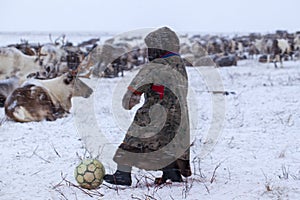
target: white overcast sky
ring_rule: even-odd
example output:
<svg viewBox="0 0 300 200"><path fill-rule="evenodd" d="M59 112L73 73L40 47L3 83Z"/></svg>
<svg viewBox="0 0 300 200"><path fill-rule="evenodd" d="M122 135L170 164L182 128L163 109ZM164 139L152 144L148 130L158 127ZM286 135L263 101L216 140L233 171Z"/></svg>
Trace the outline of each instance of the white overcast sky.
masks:
<svg viewBox="0 0 300 200"><path fill-rule="evenodd" d="M251 31L262 32L271 32L278 29L287 30L291 32L300 30L300 0L189 0L83 0L0 0L0 31L45 31L49 32L58 31L115 31L120 32L149 27L158 27L166 25L177 31L222 32L247 32Z"/></svg>

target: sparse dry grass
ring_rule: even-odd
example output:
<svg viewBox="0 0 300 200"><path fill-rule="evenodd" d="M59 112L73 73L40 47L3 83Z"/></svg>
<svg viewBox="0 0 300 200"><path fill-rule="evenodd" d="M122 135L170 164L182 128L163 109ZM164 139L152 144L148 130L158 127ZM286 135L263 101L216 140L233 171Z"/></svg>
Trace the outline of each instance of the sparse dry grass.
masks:
<svg viewBox="0 0 300 200"><path fill-rule="evenodd" d="M4 126L4 124L7 120L7 117L4 117L0 118L0 128L3 124Z"/></svg>

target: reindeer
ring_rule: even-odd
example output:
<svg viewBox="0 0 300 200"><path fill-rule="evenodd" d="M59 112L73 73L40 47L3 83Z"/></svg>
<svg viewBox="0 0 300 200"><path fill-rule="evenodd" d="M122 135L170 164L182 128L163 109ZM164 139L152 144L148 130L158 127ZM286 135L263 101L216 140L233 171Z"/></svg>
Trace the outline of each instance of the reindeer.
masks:
<svg viewBox="0 0 300 200"><path fill-rule="evenodd" d="M29 56L24 54L19 50L13 47L3 47L1 48L0 49L0 80L1 80L12 77L12 76L16 76L20 78L20 83L25 82L26 78L30 73L39 71L43 70L43 68L40 62L38 62L39 60L38 56Z"/></svg>
<svg viewBox="0 0 300 200"><path fill-rule="evenodd" d="M15 89L7 98L5 102L5 114L11 119L18 122L26 122L47 120L52 121L66 116L70 111L72 105L71 102L71 98L75 96L79 96L87 98L92 94L93 90L83 82L79 79L78 79L70 73L67 73L62 76L47 80L30 79L25 82L22 86Z"/></svg>
<svg viewBox="0 0 300 200"><path fill-rule="evenodd" d="M283 66L283 64L282 59L284 55L290 55L291 49L290 50L290 46L287 41L288 40L282 39L275 39L274 41L273 39L272 51L273 61L276 69L278 67L277 64L277 62L280 62L281 66L282 68Z"/></svg>

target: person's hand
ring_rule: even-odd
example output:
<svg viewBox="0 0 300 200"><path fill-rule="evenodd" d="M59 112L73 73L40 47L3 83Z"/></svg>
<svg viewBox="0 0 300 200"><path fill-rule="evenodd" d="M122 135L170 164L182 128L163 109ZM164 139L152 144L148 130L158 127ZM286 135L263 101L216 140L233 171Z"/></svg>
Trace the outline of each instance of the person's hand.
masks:
<svg viewBox="0 0 300 200"><path fill-rule="evenodd" d="M124 109L129 110L130 110L136 105L140 102L141 95L140 94L136 94L129 90L128 90L124 96L123 99L122 104Z"/></svg>

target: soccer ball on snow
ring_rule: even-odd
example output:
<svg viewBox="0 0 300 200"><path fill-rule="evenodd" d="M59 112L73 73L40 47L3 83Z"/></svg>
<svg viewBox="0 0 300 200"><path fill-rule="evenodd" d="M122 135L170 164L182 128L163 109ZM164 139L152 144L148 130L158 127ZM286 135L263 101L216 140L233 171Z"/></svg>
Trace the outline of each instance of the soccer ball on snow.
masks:
<svg viewBox="0 0 300 200"><path fill-rule="evenodd" d="M76 180L81 187L87 189L94 189L98 187L103 181L103 177L105 174L105 170L103 165L102 164L102 163L95 159L85 159L87 160L83 160L75 169L75 174L74 172L75 178Z"/></svg>

